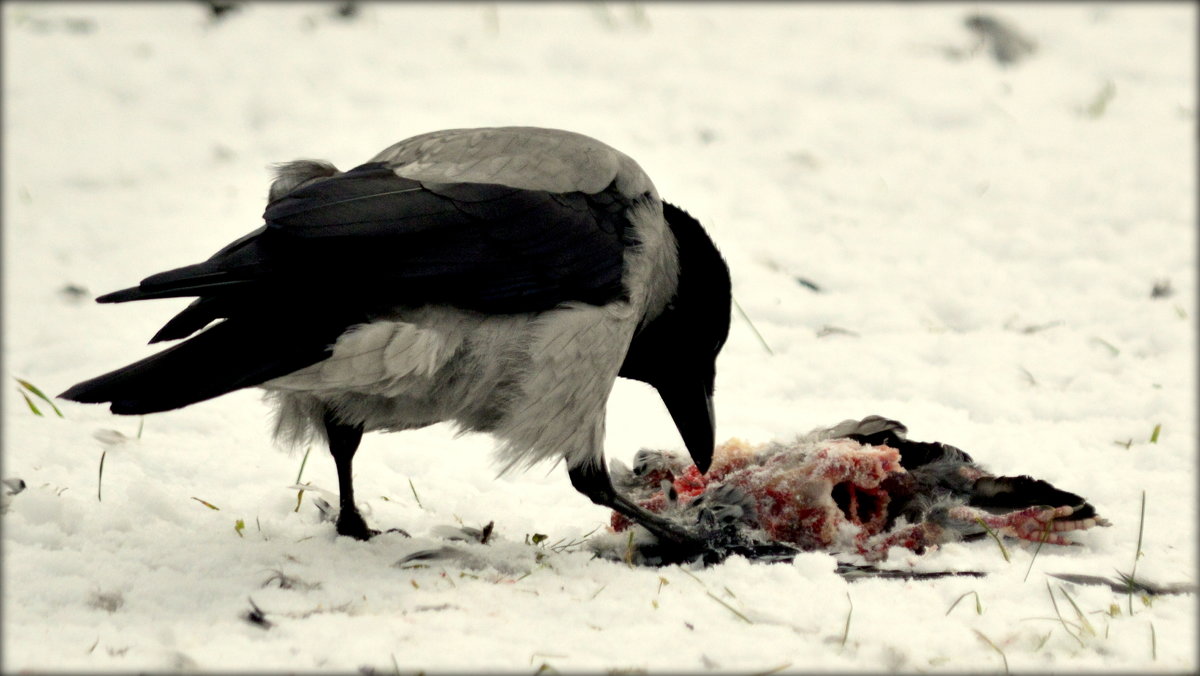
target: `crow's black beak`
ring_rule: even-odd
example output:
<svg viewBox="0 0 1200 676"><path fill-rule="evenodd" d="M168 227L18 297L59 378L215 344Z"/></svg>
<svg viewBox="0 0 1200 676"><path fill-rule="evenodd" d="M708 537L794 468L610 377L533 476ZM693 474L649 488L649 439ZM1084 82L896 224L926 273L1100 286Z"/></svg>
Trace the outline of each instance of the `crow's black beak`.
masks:
<svg viewBox="0 0 1200 676"><path fill-rule="evenodd" d="M712 399L702 384L698 383L663 386L657 388L672 418L693 461L702 474L707 472L711 463L715 444L715 420Z"/></svg>

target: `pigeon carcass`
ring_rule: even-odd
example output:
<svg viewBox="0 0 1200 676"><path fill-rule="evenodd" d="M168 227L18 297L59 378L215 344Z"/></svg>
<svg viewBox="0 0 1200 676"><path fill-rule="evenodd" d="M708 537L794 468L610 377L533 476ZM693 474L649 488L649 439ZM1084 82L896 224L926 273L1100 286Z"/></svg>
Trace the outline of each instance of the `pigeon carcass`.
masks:
<svg viewBox="0 0 1200 676"><path fill-rule="evenodd" d="M876 415L815 430L788 443L775 442L754 446L736 439L717 446L710 470L703 475L681 455L663 451L639 450L632 469L614 462L611 472L618 487L644 507L703 533L711 543L704 560L711 563L731 554L774 560L788 559L798 552L819 550L861 555L869 562L885 560L892 546L920 552L943 543L995 535L1057 545L1071 544L1067 533L1110 524L1084 498L1028 476L994 476L982 468L964 451L948 444L909 441L905 425ZM681 562L678 549L660 543L615 512L610 525L619 533L629 531L624 548L617 537L597 546L598 553L654 564Z"/></svg>

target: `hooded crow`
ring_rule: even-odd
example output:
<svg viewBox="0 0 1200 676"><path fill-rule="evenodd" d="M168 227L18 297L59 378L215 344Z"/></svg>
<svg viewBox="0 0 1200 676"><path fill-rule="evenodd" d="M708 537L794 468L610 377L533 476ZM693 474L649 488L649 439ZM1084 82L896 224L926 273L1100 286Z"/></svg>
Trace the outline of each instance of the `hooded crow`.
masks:
<svg viewBox="0 0 1200 676"><path fill-rule="evenodd" d="M323 436L337 466L340 496L337 533L365 540L372 535L354 503L350 464L364 432L409 430L440 422L494 435L504 470L553 458L564 459L573 485L593 501L625 515L666 541L688 546L700 542L687 528L649 512L613 489L603 454L606 402L617 375L656 387L698 469L707 470L714 448L713 391L716 361L730 324L731 286L727 265L700 224L685 211L661 200L651 181L632 158L588 136L554 129L510 127L436 131L401 141L345 173L326 162L305 160L281 164L270 188L263 226L226 246L204 262L152 275L136 286L99 297L101 303L195 296L150 342L188 339L143 360L75 385L59 396L79 402L108 402L116 414L143 414L179 408L242 388L261 387L276 410L275 438L292 444Z"/></svg>

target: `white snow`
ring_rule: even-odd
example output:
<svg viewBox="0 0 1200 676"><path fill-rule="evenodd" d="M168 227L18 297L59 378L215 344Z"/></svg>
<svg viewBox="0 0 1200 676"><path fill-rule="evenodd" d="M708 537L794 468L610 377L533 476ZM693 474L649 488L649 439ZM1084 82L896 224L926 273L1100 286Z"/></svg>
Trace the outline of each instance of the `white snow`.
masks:
<svg viewBox="0 0 1200 676"><path fill-rule="evenodd" d="M84 670L671 671L1195 671L1196 596L1135 597L1046 577L1049 571L1111 576L1134 565L1142 493L1146 496L1139 576L1159 583L1196 582L1196 7L1192 4L763 4L367 4L348 22L324 4L250 4L215 23L193 2L153 4L4 3L4 475L28 482L3 514L3 671ZM1029 474L1086 496L1114 526L1087 532L1072 549L1008 543L1009 562L991 540L946 546L921 557L893 549L891 567L987 571L986 579L845 582L824 552L774 566L734 559L708 569L636 568L554 548L604 526L609 515L573 491L560 465L496 479L488 437L454 438L447 427L366 438L355 462L358 496L371 525L411 531L362 543L336 536L314 507L315 488L336 491L335 469L323 448L313 448L301 480L313 483L295 512L301 456L271 446L268 408L249 390L143 420L113 417L104 407L58 402L65 417L32 415L12 378L24 378L49 394L153 352L144 343L184 302L97 306L90 298L206 256L259 225L273 162L320 157L348 169L399 139L440 128L508 124L551 126L587 133L635 157L665 196L705 222L732 267L736 297L774 354L769 354L738 312L717 373L718 436L760 442L875 413L903 420L914 439L956 444L998 474ZM627 463L639 447L681 447L658 396L638 383L620 382L611 397L606 452ZM1006 19L1039 45L1025 61L1001 67L963 25L973 11ZM459 545L472 556L397 569L404 555L445 545L439 527L496 523L492 545ZM273 625L266 630L243 619L253 600ZM1150 298L1157 280L1169 280L1174 295Z"/></svg>

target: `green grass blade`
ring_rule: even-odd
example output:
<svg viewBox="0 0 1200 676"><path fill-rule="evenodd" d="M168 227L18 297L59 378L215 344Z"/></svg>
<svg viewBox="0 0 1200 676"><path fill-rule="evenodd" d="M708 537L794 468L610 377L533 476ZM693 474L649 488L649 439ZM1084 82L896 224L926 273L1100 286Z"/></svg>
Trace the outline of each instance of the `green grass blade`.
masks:
<svg viewBox="0 0 1200 676"><path fill-rule="evenodd" d="M1054 520L1050 519L1046 524L1043 530L1042 535L1034 552L1022 582L1026 581L1032 569L1032 567L1042 547L1048 539Z"/></svg>
<svg viewBox="0 0 1200 676"><path fill-rule="evenodd" d="M24 391L18 390L18 391L22 396L30 409L34 414L40 417L44 417L42 413Z"/></svg>
<svg viewBox="0 0 1200 676"><path fill-rule="evenodd" d="M1082 631L1092 636L1096 635L1095 629L1087 619L1085 615L1067 591L1060 584L1060 591L1072 606L1075 611L1081 627Z"/></svg>
<svg viewBox="0 0 1200 676"><path fill-rule="evenodd" d="M774 356L774 352L765 340L754 324L735 297L733 297L732 300L734 306L742 317L747 323L754 334L760 343L764 348L768 354Z"/></svg>
<svg viewBox="0 0 1200 676"><path fill-rule="evenodd" d="M220 510L220 508L208 502L197 497L192 496L192 499L197 501L210 509L218 511Z"/></svg>
<svg viewBox="0 0 1200 676"><path fill-rule="evenodd" d="M308 446L302 460L301 466L300 466L295 483L297 484L301 483L302 474L306 465L307 460L311 451L311 446Z"/></svg>
<svg viewBox="0 0 1200 676"><path fill-rule="evenodd" d="M97 494L98 502L102 501L102 480L104 463L106 455L106 449L101 455L99 464Z"/></svg>
<svg viewBox="0 0 1200 676"><path fill-rule="evenodd" d="M423 509L423 506L411 478L411 476L408 481L410 489L419 508Z"/></svg>
<svg viewBox="0 0 1200 676"><path fill-rule="evenodd" d="M1047 580L1046 583L1046 587L1050 597L1055 613L1066 632L1079 643L1081 647L1084 647L1085 645L1081 638L1073 632L1071 630L1068 624L1062 616L1057 605L1053 592Z"/></svg>
<svg viewBox="0 0 1200 676"><path fill-rule="evenodd" d="M999 535L980 518L976 517L976 521L987 533L995 541L1001 552L1006 562L1011 562L1010 556Z"/></svg>
<svg viewBox="0 0 1200 676"><path fill-rule="evenodd" d="M846 594L849 605L848 613L847 614L843 632L840 642L840 650L844 648L847 641L850 628L853 608L852 598L847 590Z"/></svg>
<svg viewBox="0 0 1200 676"><path fill-rule="evenodd" d="M1093 343L1101 345L1109 350L1112 356L1118 356L1120 353L1120 349L1108 341L1094 335L1091 339Z"/></svg>
<svg viewBox="0 0 1200 676"><path fill-rule="evenodd" d="M1146 494L1144 489L1141 495L1141 501L1139 521L1139 528L1134 560L1128 582L1128 601L1129 613L1132 618L1133 614L1133 608L1132 601L1134 589L1134 582L1136 578L1136 572L1138 561L1142 555L1142 545L1144 529L1145 507L1145 502Z"/></svg>
<svg viewBox="0 0 1200 676"><path fill-rule="evenodd" d="M770 675L781 671L791 666L793 664L790 662L785 663L767 670L753 673L749 676L770 676Z"/></svg>
<svg viewBox="0 0 1200 676"><path fill-rule="evenodd" d="M48 404L60 418L64 417L62 413L53 402L50 398L45 395L42 391L31 383L25 380L18 378L14 379L23 387L28 390Z"/></svg>
<svg viewBox="0 0 1200 676"><path fill-rule="evenodd" d="M727 609L740 619L749 624L754 624L748 617L712 593L706 590L706 594L711 598L716 601Z"/></svg>
<svg viewBox="0 0 1200 676"><path fill-rule="evenodd" d="M993 641L977 629L973 629L974 633L1002 657L1005 674L1010 673L1006 655Z"/></svg>
<svg viewBox="0 0 1200 676"><path fill-rule="evenodd" d="M944 615L948 616L953 609L966 597L973 594L975 596L976 614L982 614L982 605L978 593L975 591L968 591L957 598L950 606Z"/></svg>

